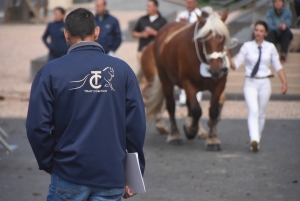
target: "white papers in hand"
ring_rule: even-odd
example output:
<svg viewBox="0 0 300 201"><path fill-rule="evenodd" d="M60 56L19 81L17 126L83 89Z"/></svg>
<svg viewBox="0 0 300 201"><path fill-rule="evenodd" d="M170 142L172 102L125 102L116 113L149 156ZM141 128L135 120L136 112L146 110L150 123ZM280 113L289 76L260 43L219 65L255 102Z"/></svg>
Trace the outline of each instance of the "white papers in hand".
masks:
<svg viewBox="0 0 300 201"><path fill-rule="evenodd" d="M125 164L125 179L126 185L128 185L132 193L145 193L146 191L142 175L140 169L140 167L138 157L138 153L127 153Z"/></svg>

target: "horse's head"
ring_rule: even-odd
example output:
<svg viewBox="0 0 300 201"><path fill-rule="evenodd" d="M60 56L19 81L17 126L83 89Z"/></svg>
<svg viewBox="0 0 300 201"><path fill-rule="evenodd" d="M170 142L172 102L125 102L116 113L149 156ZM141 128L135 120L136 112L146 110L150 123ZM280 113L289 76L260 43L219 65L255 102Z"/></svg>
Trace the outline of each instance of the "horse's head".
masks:
<svg viewBox="0 0 300 201"><path fill-rule="evenodd" d="M230 39L229 32L227 27L224 23L228 15L228 11L225 11L221 16L216 12L211 10L206 19L202 16L198 16L198 21L196 26L200 24L202 25L202 28L198 30L195 30L195 34L194 39L198 47L203 47L202 51L204 58L201 59L206 59L206 61L210 66L209 73L215 78L221 77L225 73L227 72L226 62L227 60L227 52L229 44ZM200 55L201 58L201 54Z"/></svg>

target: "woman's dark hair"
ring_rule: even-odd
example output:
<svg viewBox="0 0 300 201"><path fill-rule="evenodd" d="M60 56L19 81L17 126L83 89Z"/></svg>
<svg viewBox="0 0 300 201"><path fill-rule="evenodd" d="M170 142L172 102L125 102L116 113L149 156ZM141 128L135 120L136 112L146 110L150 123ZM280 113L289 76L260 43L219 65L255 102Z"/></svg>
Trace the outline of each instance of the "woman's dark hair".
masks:
<svg viewBox="0 0 300 201"><path fill-rule="evenodd" d="M264 26L264 27L267 33L268 31L268 26L266 22L261 20L260 20L256 22L254 27L258 26L256 25L260 25Z"/></svg>
<svg viewBox="0 0 300 201"><path fill-rule="evenodd" d="M70 34L71 36L80 37L83 41L85 37L93 34L95 30L96 27L94 15L89 10L82 8L78 8L69 13L66 18L66 29Z"/></svg>
<svg viewBox="0 0 300 201"><path fill-rule="evenodd" d="M53 9L58 11L63 15L67 14L66 13L66 10L64 8L60 7L56 7Z"/></svg>
<svg viewBox="0 0 300 201"><path fill-rule="evenodd" d="M153 2L153 3L157 8L159 5L159 4L157 0L148 0L149 2Z"/></svg>
<svg viewBox="0 0 300 201"><path fill-rule="evenodd" d="M264 26L264 27L267 33L268 31L268 26L266 22L261 20L260 20L256 22L254 26L254 29L257 25L261 25ZM256 39L255 38L254 33L252 33L252 40Z"/></svg>

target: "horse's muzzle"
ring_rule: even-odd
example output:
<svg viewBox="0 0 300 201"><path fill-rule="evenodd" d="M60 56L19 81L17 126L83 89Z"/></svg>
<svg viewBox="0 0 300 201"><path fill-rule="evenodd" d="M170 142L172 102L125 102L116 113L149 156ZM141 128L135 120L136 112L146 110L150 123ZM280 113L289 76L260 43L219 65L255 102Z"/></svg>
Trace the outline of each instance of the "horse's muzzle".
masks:
<svg viewBox="0 0 300 201"><path fill-rule="evenodd" d="M228 73L228 68L224 67L222 68L220 68L216 70L209 69L208 71L212 76L214 78L220 78L224 75Z"/></svg>

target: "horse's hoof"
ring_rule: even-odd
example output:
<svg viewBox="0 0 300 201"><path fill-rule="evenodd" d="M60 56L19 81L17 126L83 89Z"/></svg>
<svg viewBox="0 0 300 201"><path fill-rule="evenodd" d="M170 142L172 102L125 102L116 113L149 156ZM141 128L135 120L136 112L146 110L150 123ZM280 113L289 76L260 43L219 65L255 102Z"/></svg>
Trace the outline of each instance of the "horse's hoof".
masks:
<svg viewBox="0 0 300 201"><path fill-rule="evenodd" d="M212 151L216 150L217 151L221 151L221 142L216 138L207 138L206 143L207 152L208 151Z"/></svg>
<svg viewBox="0 0 300 201"><path fill-rule="evenodd" d="M170 144L174 145L178 145L182 144L183 140L181 136L179 135L171 135L169 134L167 139L167 143Z"/></svg>
<svg viewBox="0 0 300 201"><path fill-rule="evenodd" d="M187 139L191 140L195 138L197 134L197 131L195 132L196 131L192 132L189 133L187 128L184 124L183 129L184 131L187 138Z"/></svg>
<svg viewBox="0 0 300 201"><path fill-rule="evenodd" d="M199 139L207 139L208 138L208 134L204 133L199 133L198 136Z"/></svg>
<svg viewBox="0 0 300 201"><path fill-rule="evenodd" d="M165 135L169 134L168 130L164 127L162 127L156 126L156 130L162 135Z"/></svg>

